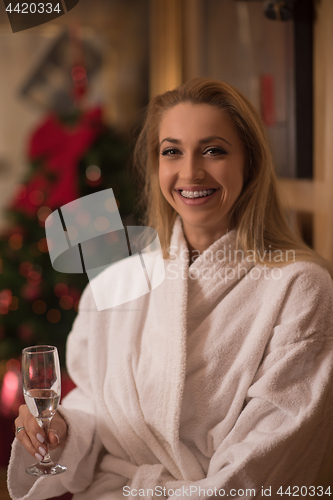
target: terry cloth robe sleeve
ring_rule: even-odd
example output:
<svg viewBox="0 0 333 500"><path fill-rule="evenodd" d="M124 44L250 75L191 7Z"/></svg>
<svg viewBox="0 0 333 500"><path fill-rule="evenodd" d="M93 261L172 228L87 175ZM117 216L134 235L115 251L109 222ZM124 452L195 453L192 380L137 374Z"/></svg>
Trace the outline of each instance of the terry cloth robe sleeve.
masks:
<svg viewBox="0 0 333 500"><path fill-rule="evenodd" d="M206 478L198 481L170 482L165 485L170 489L182 488L177 493L190 494L192 500L201 499L212 495L219 498L218 489L230 496L231 489L234 498L255 498L262 498L262 487L274 498L278 498L277 492L281 486L284 492L288 486L300 487L313 485L320 468L327 457L332 446L333 397L333 342L332 319L333 303L331 279L325 271L313 264L296 264L292 266L300 271L290 276L282 296L277 290L280 284L273 280L266 289L265 306L272 300L279 300L279 295L284 297L281 309L264 352L262 361L247 392L242 411L230 430L227 434L224 421L219 423L209 432L214 452L210 460ZM250 323L252 314L248 309L245 295L240 301ZM238 366L240 370L246 370L246 357L243 365ZM291 269L287 267L282 271L286 276Z"/></svg>
<svg viewBox="0 0 333 500"><path fill-rule="evenodd" d="M64 450L57 450L51 453L52 457L67 467L66 473L51 477L38 478L28 475L24 472L26 467L36 461L23 447L18 441L14 439L8 473L8 486L12 499L22 499L41 500L60 495L68 491L75 492L85 490L92 481L96 461L102 446L96 431L95 412L95 403L93 397L89 371L89 356L87 350L87 336L90 330L89 325L92 310L94 306L90 296L89 286L81 298L79 313L74 323L72 332L68 342L68 363L69 371L78 387L71 391L64 399L59 407L59 412L67 422L68 428L68 438Z"/></svg>
<svg viewBox="0 0 333 500"><path fill-rule="evenodd" d="M131 302L128 307L104 311L97 311L91 288L87 286L80 302L79 313L75 321L67 342L67 366L69 374L77 387L66 396L58 409L68 424L68 439L62 454L57 450L51 454L62 464L67 466L67 472L56 476L36 479L25 474L25 468L36 460L31 457L17 440L13 441L12 452L8 472L8 485L11 496L14 500L44 500L70 491L76 500L108 499L124 498L122 488L130 481L132 488L162 484L173 477L155 455L166 456L165 460L170 463L166 453L145 424L137 397L137 390L131 369L132 358L137 351L138 329L143 328L141 316L145 317L147 296ZM105 293L110 293L111 285L119 279L131 283L131 275L126 276L126 266L106 279ZM129 341L134 345L127 345L126 334L130 337Z"/></svg>

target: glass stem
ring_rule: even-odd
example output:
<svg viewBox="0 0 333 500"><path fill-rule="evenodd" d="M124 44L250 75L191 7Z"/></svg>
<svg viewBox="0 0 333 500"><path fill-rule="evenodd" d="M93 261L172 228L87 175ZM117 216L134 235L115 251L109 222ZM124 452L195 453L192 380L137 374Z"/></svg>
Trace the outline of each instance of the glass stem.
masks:
<svg viewBox="0 0 333 500"><path fill-rule="evenodd" d="M47 453L44 456L42 461L39 462L42 464L48 465L51 461L52 462L51 458L49 454L48 439L48 434L50 426L50 420L52 419L41 419L37 418L37 419L39 426L43 429L46 438L44 443L43 444L46 449Z"/></svg>

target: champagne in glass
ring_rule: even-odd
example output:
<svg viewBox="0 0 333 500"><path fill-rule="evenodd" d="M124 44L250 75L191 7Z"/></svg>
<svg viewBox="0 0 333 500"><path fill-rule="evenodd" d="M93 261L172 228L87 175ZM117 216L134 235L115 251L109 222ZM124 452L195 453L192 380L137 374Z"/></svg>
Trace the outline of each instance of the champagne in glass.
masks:
<svg viewBox="0 0 333 500"><path fill-rule="evenodd" d="M47 436L49 430L50 422L54 415L58 406L61 394L61 381L60 366L57 347L43 345L39 346L28 347L22 351L22 367L23 389L24 396L27 407ZM52 475L61 473L67 471L66 467L52 461L47 448L47 452L41 461L27 468L26 472L31 475ZM47 441L43 444L47 447Z"/></svg>

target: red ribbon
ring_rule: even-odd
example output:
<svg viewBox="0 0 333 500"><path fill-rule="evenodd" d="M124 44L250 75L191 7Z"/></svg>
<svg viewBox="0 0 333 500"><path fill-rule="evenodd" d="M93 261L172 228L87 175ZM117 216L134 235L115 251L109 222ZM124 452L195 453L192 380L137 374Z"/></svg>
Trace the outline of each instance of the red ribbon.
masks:
<svg viewBox="0 0 333 500"><path fill-rule="evenodd" d="M35 215L40 206L48 206L53 210L80 197L78 186L78 165L79 161L104 129L101 108L95 108L86 113L82 114L75 126L67 126L59 121L55 115L49 115L35 131L31 138L29 148L29 157L30 161L42 160L41 166L28 182L25 189L14 203L11 208L20 210L31 215ZM38 191L44 195L44 201L39 202Z"/></svg>

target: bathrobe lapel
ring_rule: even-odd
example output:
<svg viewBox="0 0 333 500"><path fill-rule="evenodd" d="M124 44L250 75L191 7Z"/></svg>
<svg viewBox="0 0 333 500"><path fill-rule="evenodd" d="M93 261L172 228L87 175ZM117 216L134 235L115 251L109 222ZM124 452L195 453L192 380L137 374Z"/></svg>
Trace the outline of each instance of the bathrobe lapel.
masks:
<svg viewBox="0 0 333 500"><path fill-rule="evenodd" d="M162 285L150 293L147 321L141 340L141 352L145 353L137 372L136 383L143 415L151 432L153 433L163 452L167 451L168 457L163 464L177 479L199 479L205 476L200 465L192 454L179 440L179 425L186 371L186 351L187 337L193 324L207 316L223 298L246 274L254 264L243 259L237 262L234 258L236 231L231 231L217 241L207 250L189 267L189 256L186 242L183 234L181 221L178 219L175 224L171 244L171 259L166 262L166 278ZM191 317L187 318L188 300L195 301L195 310L191 307ZM156 456L161 456L161 450L155 450Z"/></svg>
<svg viewBox="0 0 333 500"><path fill-rule="evenodd" d="M178 231L174 231L172 240L174 245L180 243L186 259L180 259L178 254L172 262L172 272L168 265L169 261L166 261L166 276L164 282L150 293L147 299L149 302L145 326L141 335L140 357L135 375L135 382L142 412L146 423L156 440L156 448L152 450L170 473L178 479L184 479L183 471L179 467L179 415L186 368L186 319L188 258L188 253L185 241L180 227Z"/></svg>

